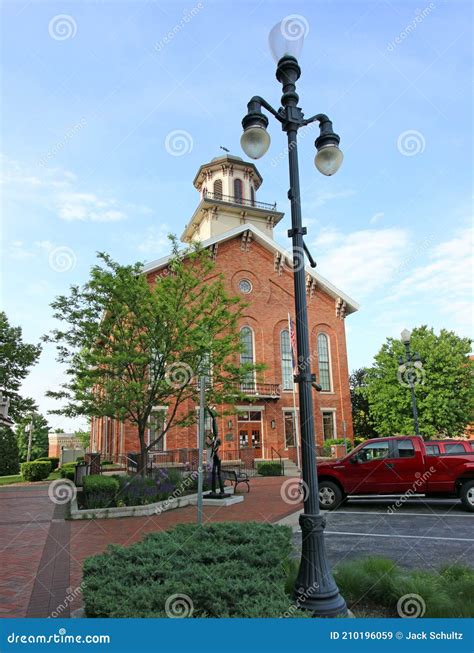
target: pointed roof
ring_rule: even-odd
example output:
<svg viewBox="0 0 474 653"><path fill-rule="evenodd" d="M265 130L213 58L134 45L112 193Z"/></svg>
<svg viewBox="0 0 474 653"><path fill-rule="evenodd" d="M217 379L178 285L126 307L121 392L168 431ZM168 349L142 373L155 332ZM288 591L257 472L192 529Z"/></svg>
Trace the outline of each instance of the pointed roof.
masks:
<svg viewBox="0 0 474 653"><path fill-rule="evenodd" d="M292 259L292 254L280 246L272 239L267 236L254 225L250 223L246 223L211 238L201 243L202 247L206 248L216 244L230 240L246 231L250 231L253 235L253 239L269 251L273 253L278 252L291 263ZM305 272L314 278L320 287L329 295L335 299L341 298L346 304L346 314L350 314L357 311L360 306L356 301L335 286L329 281L309 266L305 266ZM143 273L147 274L161 268L166 265L171 258L171 254L143 265Z"/></svg>

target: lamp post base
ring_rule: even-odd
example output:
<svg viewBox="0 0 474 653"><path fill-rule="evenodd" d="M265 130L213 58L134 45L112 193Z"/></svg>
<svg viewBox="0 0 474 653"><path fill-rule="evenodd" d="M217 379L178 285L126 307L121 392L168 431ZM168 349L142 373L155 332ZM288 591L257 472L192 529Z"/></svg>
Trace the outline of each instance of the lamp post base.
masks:
<svg viewBox="0 0 474 653"><path fill-rule="evenodd" d="M321 515L301 514L299 520L302 533L302 549L301 562L294 590L294 597L298 606L303 609L313 611L315 617L342 617L349 616L347 606L339 591L331 572L325 552L324 536L325 518Z"/></svg>

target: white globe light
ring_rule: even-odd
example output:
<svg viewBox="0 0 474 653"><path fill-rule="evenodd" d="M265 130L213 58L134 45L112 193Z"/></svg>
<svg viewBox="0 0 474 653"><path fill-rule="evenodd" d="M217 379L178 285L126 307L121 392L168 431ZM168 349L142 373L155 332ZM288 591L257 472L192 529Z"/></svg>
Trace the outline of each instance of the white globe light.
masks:
<svg viewBox="0 0 474 653"><path fill-rule="evenodd" d="M405 328L401 333L401 339L403 343L408 343L410 342L411 332L407 329Z"/></svg>
<svg viewBox="0 0 474 653"><path fill-rule="evenodd" d="M274 26L269 35L269 45L275 63L278 63L281 58L285 56L292 56L298 59L302 49L305 38L309 31L309 25L305 17L301 15L288 15L281 21Z"/></svg>
<svg viewBox="0 0 474 653"><path fill-rule="evenodd" d="M266 153L270 145L271 140L269 135L265 128L257 125L249 127L245 130L241 137L240 143L243 150L248 157L252 159L259 159Z"/></svg>
<svg viewBox="0 0 474 653"><path fill-rule="evenodd" d="M343 153L336 144L329 144L320 148L315 157L315 165L320 172L326 176L330 176L336 173L342 164L343 158Z"/></svg>

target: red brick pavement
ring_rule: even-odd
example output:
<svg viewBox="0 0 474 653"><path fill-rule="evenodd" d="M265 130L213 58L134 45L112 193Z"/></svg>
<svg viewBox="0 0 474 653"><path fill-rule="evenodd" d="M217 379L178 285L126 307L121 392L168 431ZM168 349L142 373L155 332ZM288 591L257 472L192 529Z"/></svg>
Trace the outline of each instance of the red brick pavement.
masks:
<svg viewBox="0 0 474 653"><path fill-rule="evenodd" d="M135 517L115 519L78 521L53 521L51 527L49 522L53 517L54 504L49 500L46 489L33 487L13 489L0 488L0 505L6 506L5 519L3 509L0 521L0 548L2 559L6 552L9 565L2 565L0 572L0 616L38 616L41 610L47 615L61 605L60 616L64 617L81 605L80 585L82 578L82 565L85 558L104 551L109 544L128 545L141 539L146 533L167 530L179 523L196 522L196 508L191 506L148 517ZM250 493L243 491L245 498L244 502L227 507L204 507L204 520L209 522L222 521L246 521L275 522L301 508L302 504L289 504L280 497L281 484L289 479L273 478L253 478ZM19 500L24 510L19 514L15 504ZM65 551L69 556L69 565L65 565Z"/></svg>
<svg viewBox="0 0 474 653"><path fill-rule="evenodd" d="M37 571L43 552L55 506L49 499L47 492L47 485L23 487L5 487L0 489L0 556L1 560L0 577L0 617L25 617Z"/></svg>

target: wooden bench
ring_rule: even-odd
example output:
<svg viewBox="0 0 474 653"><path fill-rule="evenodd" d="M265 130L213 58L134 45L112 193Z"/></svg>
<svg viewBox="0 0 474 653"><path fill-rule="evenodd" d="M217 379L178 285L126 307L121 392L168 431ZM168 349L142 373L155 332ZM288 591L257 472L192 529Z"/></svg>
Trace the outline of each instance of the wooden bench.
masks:
<svg viewBox="0 0 474 653"><path fill-rule="evenodd" d="M250 489L250 479L247 473L243 472L239 470L231 469L227 469L223 468L225 469L221 469L221 476L223 481L230 481L234 486L234 491L235 491L239 483L246 483L249 493Z"/></svg>

